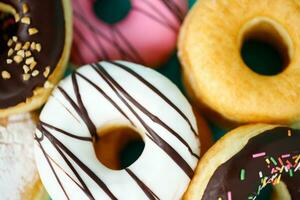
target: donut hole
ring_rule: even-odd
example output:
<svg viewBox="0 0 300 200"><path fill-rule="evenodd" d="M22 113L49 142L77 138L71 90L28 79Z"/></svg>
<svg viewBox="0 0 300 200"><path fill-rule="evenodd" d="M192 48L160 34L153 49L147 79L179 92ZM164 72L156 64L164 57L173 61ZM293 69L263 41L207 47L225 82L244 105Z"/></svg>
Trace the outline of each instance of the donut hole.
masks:
<svg viewBox="0 0 300 200"><path fill-rule="evenodd" d="M270 184L269 184L260 191L258 197L257 195L256 200L271 200L272 198L273 190L273 186Z"/></svg>
<svg viewBox="0 0 300 200"><path fill-rule="evenodd" d="M106 23L111 25L114 24L115 24L121 21L127 16L131 9L131 4L130 0L96 0L93 7L94 8L94 12L99 19Z"/></svg>
<svg viewBox="0 0 300 200"><path fill-rule="evenodd" d="M95 151L98 159L102 164L111 169L116 170L121 170L126 168L133 164L140 156L144 150L145 144L141 136L138 131L133 128L128 126L118 125L109 125L98 130L98 138L96 142L95 140L94 147Z"/></svg>
<svg viewBox="0 0 300 200"><path fill-rule="evenodd" d="M269 76L276 75L282 72L286 69L290 62L290 56L288 40L288 35L283 33L284 32L283 28L268 20L258 20L250 23L246 28L243 34L241 49L241 56L245 64L253 71L259 74Z"/></svg>
<svg viewBox="0 0 300 200"><path fill-rule="evenodd" d="M0 52L1 54L7 51L7 43L9 39L16 35L18 28L18 23L16 23L14 15L13 15L10 13L2 11L0 11Z"/></svg>

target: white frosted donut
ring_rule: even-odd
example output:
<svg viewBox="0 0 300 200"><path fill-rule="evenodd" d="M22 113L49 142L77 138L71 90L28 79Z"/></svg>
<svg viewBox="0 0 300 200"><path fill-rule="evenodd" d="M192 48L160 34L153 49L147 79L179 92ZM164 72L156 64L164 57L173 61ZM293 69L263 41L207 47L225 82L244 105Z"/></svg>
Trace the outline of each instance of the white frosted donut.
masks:
<svg viewBox="0 0 300 200"><path fill-rule="evenodd" d="M197 125L190 105L174 84L153 70L132 63L117 61L119 62L102 62L98 64L85 66L61 82L48 101L39 117L41 121L36 133L36 141L35 146L36 160L42 181L53 200L74 199L128 199L132 200L151 199L181 199L192 177L198 161L200 144L197 135ZM96 130L108 124L125 124L139 131L146 145L141 155L131 166L121 170L113 170L109 169L99 162L95 153L93 143L98 135Z"/></svg>

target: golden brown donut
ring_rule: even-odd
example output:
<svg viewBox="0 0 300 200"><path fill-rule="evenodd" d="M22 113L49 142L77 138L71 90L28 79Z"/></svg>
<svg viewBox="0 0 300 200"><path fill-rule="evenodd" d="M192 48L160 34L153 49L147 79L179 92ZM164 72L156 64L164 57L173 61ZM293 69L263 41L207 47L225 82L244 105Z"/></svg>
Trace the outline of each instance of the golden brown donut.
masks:
<svg viewBox="0 0 300 200"><path fill-rule="evenodd" d="M197 168L193 179L183 199L189 200L234 199L254 199L263 189L268 184L274 184L274 189L273 199L282 199L286 200L299 198L300 192L300 137L300 130L291 129L291 128L272 125L260 124L250 125L240 127L228 133L222 138L204 155Z"/></svg>
<svg viewBox="0 0 300 200"><path fill-rule="evenodd" d="M299 1L291 0L258 0L254 1L244 0L221 0L217 1L207 0L199 0L188 15L181 30L179 42L179 55L183 68L183 74L187 89L194 102L200 107L208 111L208 115L216 118L235 123L259 122L288 124L297 122L300 118L300 84L300 49L300 6ZM283 72L273 76L266 76L255 73L243 62L240 52L242 44L246 39L256 39L265 41L277 47L285 58L286 67Z"/></svg>
<svg viewBox="0 0 300 200"><path fill-rule="evenodd" d="M30 114L26 113L27 114L15 115L5 118L0 118L0 156L1 160L0 165L0 186L1 200L47 200L48 196L39 178L37 168L34 161L33 144L34 139L33 136L35 131L36 123Z"/></svg>
<svg viewBox="0 0 300 200"><path fill-rule="evenodd" d="M68 60L72 38L71 35L72 30L71 13L71 6L69 0L47 0L43 1L37 0L2 0L0 3L0 19L4 24L0 27L1 35L0 39L3 46L0 53L0 117L5 117L11 114L19 113L29 111L39 107L45 102L53 87L62 76Z"/></svg>
<svg viewBox="0 0 300 200"><path fill-rule="evenodd" d="M201 148L201 152L200 156L203 156L206 151L212 146L214 142L213 140L212 133L207 123L203 117L202 117L200 113L197 109L198 108L193 107L193 111L196 118L198 130L199 139L201 143L200 150Z"/></svg>

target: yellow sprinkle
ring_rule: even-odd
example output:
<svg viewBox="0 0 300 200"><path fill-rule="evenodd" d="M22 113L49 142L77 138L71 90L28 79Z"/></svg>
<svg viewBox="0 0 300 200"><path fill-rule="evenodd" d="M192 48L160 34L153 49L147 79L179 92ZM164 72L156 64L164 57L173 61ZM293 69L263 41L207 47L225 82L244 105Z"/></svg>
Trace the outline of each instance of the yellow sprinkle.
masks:
<svg viewBox="0 0 300 200"><path fill-rule="evenodd" d="M29 74L23 74L23 80L25 81L29 80L31 75Z"/></svg>
<svg viewBox="0 0 300 200"><path fill-rule="evenodd" d="M22 18L21 21L22 23L27 24L29 25L31 22L30 18L26 16Z"/></svg>
<svg viewBox="0 0 300 200"><path fill-rule="evenodd" d="M13 44L13 40L11 39L9 39L7 43L8 48L9 47Z"/></svg>
<svg viewBox="0 0 300 200"><path fill-rule="evenodd" d="M6 80L6 79L10 79L11 77L10 73L6 71L2 71L1 76L2 74L2 78Z"/></svg>
<svg viewBox="0 0 300 200"><path fill-rule="evenodd" d="M10 64L14 61L12 59L8 59L6 60L7 64Z"/></svg>
<svg viewBox="0 0 300 200"><path fill-rule="evenodd" d="M11 47L8 52L8 56L9 58L12 54L13 56L14 51Z"/></svg>
<svg viewBox="0 0 300 200"><path fill-rule="evenodd" d="M26 51L25 54L26 57L30 57L32 55L30 51Z"/></svg>
<svg viewBox="0 0 300 200"><path fill-rule="evenodd" d="M27 58L25 62L28 66L29 65L33 62L35 61L33 57L29 57L31 58Z"/></svg>
<svg viewBox="0 0 300 200"><path fill-rule="evenodd" d="M50 66L47 66L45 69L45 70L43 74L46 79L49 75L50 71Z"/></svg>
<svg viewBox="0 0 300 200"><path fill-rule="evenodd" d="M29 35L33 35L38 33L38 30L35 28L29 28L28 31Z"/></svg>
<svg viewBox="0 0 300 200"><path fill-rule="evenodd" d="M15 43L16 42L18 41L18 37L17 36L13 36L12 39Z"/></svg>
<svg viewBox="0 0 300 200"><path fill-rule="evenodd" d="M28 50L28 49L30 46L30 42L27 41L27 43L26 41L22 48L24 50Z"/></svg>
<svg viewBox="0 0 300 200"><path fill-rule="evenodd" d="M25 2L22 7L23 7L23 13L26 14L29 10L29 8L27 4Z"/></svg>
<svg viewBox="0 0 300 200"><path fill-rule="evenodd" d="M37 64L36 60L35 62L34 60L30 65L30 69L33 70Z"/></svg>
<svg viewBox="0 0 300 200"><path fill-rule="evenodd" d="M32 42L30 46L31 50L35 50L36 46L36 43L34 42Z"/></svg>
<svg viewBox="0 0 300 200"><path fill-rule="evenodd" d="M292 135L291 130L288 130L288 136L290 137Z"/></svg>
<svg viewBox="0 0 300 200"><path fill-rule="evenodd" d="M39 73L39 71L38 70L34 70L32 73L33 78L34 77L38 75Z"/></svg>
<svg viewBox="0 0 300 200"><path fill-rule="evenodd" d="M21 56L23 59L25 56L25 51L23 50L19 50L17 53L17 55Z"/></svg>
<svg viewBox="0 0 300 200"><path fill-rule="evenodd" d="M23 69L24 73L26 73L27 74L30 70L28 66L27 65L23 65Z"/></svg>
<svg viewBox="0 0 300 200"><path fill-rule="evenodd" d="M23 57L18 55L15 55L17 56L13 56L15 57L13 58L15 62L19 64L20 63L23 61Z"/></svg>
<svg viewBox="0 0 300 200"><path fill-rule="evenodd" d="M295 161L295 163L298 163L300 159L300 154L299 154Z"/></svg>
<svg viewBox="0 0 300 200"><path fill-rule="evenodd" d="M22 48L22 44L21 43L17 43L15 47L16 52L17 51L21 49Z"/></svg>
<svg viewBox="0 0 300 200"><path fill-rule="evenodd" d="M37 51L40 52L42 47L41 48L41 44L39 43L37 43L35 48L36 48Z"/></svg>

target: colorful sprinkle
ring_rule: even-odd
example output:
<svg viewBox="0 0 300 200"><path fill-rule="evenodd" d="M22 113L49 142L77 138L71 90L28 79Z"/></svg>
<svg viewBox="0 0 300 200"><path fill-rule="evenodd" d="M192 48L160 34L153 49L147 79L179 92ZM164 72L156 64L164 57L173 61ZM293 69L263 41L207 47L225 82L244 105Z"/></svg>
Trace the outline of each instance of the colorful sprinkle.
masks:
<svg viewBox="0 0 300 200"><path fill-rule="evenodd" d="M261 157L266 155L266 153L264 152L260 152L262 153L257 153L252 155L253 158L256 158Z"/></svg>
<svg viewBox="0 0 300 200"><path fill-rule="evenodd" d="M276 160L272 157L270 158L273 164L276 165L277 165L277 164Z"/></svg>
<svg viewBox="0 0 300 200"><path fill-rule="evenodd" d="M228 200L232 200L232 193L229 191L227 194Z"/></svg>
<svg viewBox="0 0 300 200"><path fill-rule="evenodd" d="M282 158L286 158L290 157L290 154L286 154L281 156Z"/></svg>
<svg viewBox="0 0 300 200"><path fill-rule="evenodd" d="M240 173L240 179L241 181L245 180L245 173L246 173L245 169L242 169Z"/></svg>

